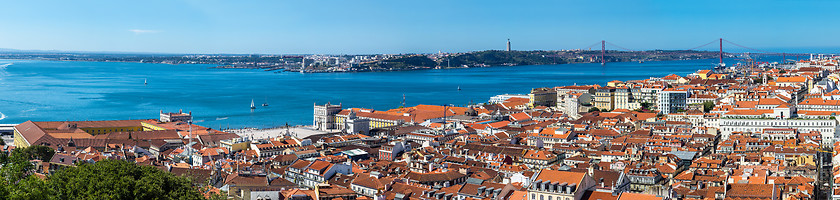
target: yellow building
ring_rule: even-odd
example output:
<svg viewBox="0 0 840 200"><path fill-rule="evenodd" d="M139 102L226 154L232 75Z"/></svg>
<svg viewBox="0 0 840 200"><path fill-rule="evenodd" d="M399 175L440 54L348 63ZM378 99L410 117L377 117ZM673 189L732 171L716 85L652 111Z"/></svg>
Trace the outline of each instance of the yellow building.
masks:
<svg viewBox="0 0 840 200"><path fill-rule="evenodd" d="M251 145L251 141L244 138L233 138L235 139L223 140L219 141L221 147L226 148L230 151L232 152L236 152L249 149Z"/></svg>
<svg viewBox="0 0 840 200"><path fill-rule="evenodd" d="M817 166L816 162L814 161L816 160L814 155L802 155L798 156L794 156L793 163L796 166L809 166L807 165L813 166Z"/></svg>
<svg viewBox="0 0 840 200"><path fill-rule="evenodd" d="M707 79L714 80L721 80L726 79L729 77L725 74L709 74Z"/></svg>
<svg viewBox="0 0 840 200"><path fill-rule="evenodd" d="M698 72L697 70L697 75L698 75L700 79L708 79L708 76L711 71L709 70L699 70Z"/></svg>
<svg viewBox="0 0 840 200"><path fill-rule="evenodd" d="M595 95L594 104L596 108L604 110L611 110L615 109L615 90L617 90L613 87L603 87L598 89L597 88Z"/></svg>
<svg viewBox="0 0 840 200"><path fill-rule="evenodd" d="M548 106L546 107L556 106L557 98L557 91L552 88L535 88L528 94L529 100L528 106L531 108L538 106Z"/></svg>
<svg viewBox="0 0 840 200"><path fill-rule="evenodd" d="M351 110L358 118L369 120L369 129L388 127L413 122L419 123L432 119L439 119L445 117L465 114L471 109L466 107L447 106L427 105L417 105L417 106L394 109L386 111L378 111L370 109L354 108L342 110L336 114L334 120L336 129L344 129L348 126L347 121L351 114Z"/></svg>
<svg viewBox="0 0 840 200"><path fill-rule="evenodd" d="M615 80L613 81L611 81L607 83L607 87L621 87L625 86L625 83L621 81Z"/></svg>
<svg viewBox="0 0 840 200"><path fill-rule="evenodd" d="M14 127L14 143L17 148L24 148L33 145L55 146L60 144L53 144L60 142L71 141L74 139L87 139L92 138L96 135L106 134L116 132L122 132L143 131L145 127L141 124L144 120L113 120L109 121L61 121L39 122L28 121L20 124Z"/></svg>
<svg viewBox="0 0 840 200"><path fill-rule="evenodd" d="M397 120L391 119L381 118L369 117L365 117L359 116L360 118L364 118L369 120L369 125L370 123L369 129L378 128L388 127L401 124L401 122ZM337 115L335 118L336 125L338 129L342 129L344 128L347 117L346 115Z"/></svg>
<svg viewBox="0 0 840 200"><path fill-rule="evenodd" d="M166 128L161 127L154 124L150 123L147 121L142 121L141 124L143 128L144 131L162 130L166 130Z"/></svg>

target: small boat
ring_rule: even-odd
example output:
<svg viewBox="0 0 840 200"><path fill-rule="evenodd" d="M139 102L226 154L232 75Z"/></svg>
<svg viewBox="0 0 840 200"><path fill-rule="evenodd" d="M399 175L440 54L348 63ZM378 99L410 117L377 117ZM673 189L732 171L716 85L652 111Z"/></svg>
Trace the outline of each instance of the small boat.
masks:
<svg viewBox="0 0 840 200"><path fill-rule="evenodd" d="M460 91L461 89L459 85L457 89L458 90Z"/></svg>
<svg viewBox="0 0 840 200"><path fill-rule="evenodd" d="M252 109L255 109L257 107L255 107L253 99L252 100L252 101L250 105L251 110Z"/></svg>
<svg viewBox="0 0 840 200"><path fill-rule="evenodd" d="M144 85L145 85L149 84L147 83L147 79L144 79Z"/></svg>
<svg viewBox="0 0 840 200"><path fill-rule="evenodd" d="M263 107L267 107L268 106L267 99L266 97L266 99L262 105Z"/></svg>

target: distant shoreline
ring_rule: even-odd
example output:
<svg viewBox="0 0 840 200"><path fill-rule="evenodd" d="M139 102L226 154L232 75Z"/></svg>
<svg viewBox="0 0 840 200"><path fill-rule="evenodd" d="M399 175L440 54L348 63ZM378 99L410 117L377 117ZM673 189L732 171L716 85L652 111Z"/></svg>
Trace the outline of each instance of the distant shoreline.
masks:
<svg viewBox="0 0 840 200"><path fill-rule="evenodd" d="M414 54L347 55L328 56L318 55L297 56L287 55L216 55L210 54L188 55L109 54L40 53L0 53L0 59L21 60L104 62L149 63L177 65L182 64L194 64L213 65L212 69L257 69L277 73L288 72L311 73L342 73L365 72L402 71L438 69L479 68L502 66L518 66L587 63L601 63L602 52L593 50L511 51L488 50L482 51L460 53ZM606 63L625 62L639 62L707 59L719 57L717 52L705 51L683 51L661 50L639 51L625 51L607 50ZM727 54L726 57L735 57Z"/></svg>

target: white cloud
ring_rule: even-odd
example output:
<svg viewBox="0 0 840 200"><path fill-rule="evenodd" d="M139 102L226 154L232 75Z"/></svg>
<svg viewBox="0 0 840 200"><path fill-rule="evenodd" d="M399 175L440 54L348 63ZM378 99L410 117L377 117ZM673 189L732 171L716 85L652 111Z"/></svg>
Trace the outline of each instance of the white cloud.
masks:
<svg viewBox="0 0 840 200"><path fill-rule="evenodd" d="M143 34L158 33L162 31L154 30L137 29L130 29L129 31L134 33L137 34Z"/></svg>

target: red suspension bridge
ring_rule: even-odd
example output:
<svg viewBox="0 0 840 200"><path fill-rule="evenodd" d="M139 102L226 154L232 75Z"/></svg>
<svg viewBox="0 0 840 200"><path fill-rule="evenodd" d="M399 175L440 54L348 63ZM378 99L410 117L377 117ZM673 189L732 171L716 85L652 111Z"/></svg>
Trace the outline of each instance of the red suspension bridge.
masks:
<svg viewBox="0 0 840 200"><path fill-rule="evenodd" d="M735 56L745 54L760 56L781 56L783 61L785 61L787 56L808 56L812 54L800 53L795 53L775 52L757 49L738 44L722 38L719 38L702 45L683 50L673 50L669 51L659 50L650 50L642 51L626 48L603 40L597 43L590 45L582 49L591 49L599 44L601 47L601 54L598 59L604 65L607 61L607 56L621 56L644 55L670 55L691 53L691 54L708 56L717 55L720 64L723 64L723 57ZM753 52L724 52L724 43L740 48L748 50ZM714 44L718 44L718 51L699 50ZM611 46L611 50L607 48Z"/></svg>

